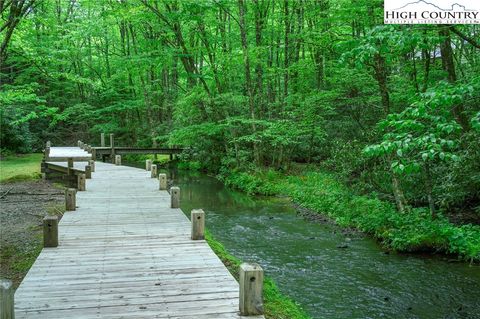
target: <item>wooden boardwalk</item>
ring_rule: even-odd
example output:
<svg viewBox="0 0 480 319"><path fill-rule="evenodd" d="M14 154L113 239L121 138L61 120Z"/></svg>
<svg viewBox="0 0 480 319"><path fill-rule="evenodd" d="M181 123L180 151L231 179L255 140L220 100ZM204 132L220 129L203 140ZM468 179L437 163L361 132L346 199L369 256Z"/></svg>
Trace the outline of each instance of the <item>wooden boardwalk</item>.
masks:
<svg viewBox="0 0 480 319"><path fill-rule="evenodd" d="M191 241L191 223L180 209L170 209L170 196L167 191L159 191L158 179L150 178L150 172L140 169L97 162L92 178L87 181L87 190L77 193L77 211L66 212L59 224L59 246L55 248L44 248L15 294L15 306L16 318L54 319L69 318L242 318L238 313L239 301L239 285L204 240ZM249 318L263 318L262 315Z"/></svg>

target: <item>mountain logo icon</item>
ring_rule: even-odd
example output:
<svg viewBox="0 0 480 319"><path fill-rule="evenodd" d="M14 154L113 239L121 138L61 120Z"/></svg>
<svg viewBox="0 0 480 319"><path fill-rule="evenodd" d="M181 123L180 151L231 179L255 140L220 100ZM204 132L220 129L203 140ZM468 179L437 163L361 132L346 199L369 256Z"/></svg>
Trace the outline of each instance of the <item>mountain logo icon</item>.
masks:
<svg viewBox="0 0 480 319"><path fill-rule="evenodd" d="M412 10L421 9L426 9L444 11L475 11L477 10L467 9L464 5L457 3L455 3L451 4L450 8L443 8L435 4L428 1L422 0L417 0L419 1L410 2L396 9L393 10L397 11L407 9L409 10L414 9Z"/></svg>

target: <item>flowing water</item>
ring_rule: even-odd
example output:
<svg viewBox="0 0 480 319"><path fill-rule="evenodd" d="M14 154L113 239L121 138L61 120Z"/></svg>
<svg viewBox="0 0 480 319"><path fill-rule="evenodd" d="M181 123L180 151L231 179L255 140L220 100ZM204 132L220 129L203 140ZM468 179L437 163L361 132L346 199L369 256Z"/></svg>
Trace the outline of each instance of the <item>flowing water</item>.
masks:
<svg viewBox="0 0 480 319"><path fill-rule="evenodd" d="M170 176L181 189L181 208L188 214L192 208L203 208L206 213L206 225L216 239L223 243L229 252L243 260L257 262L263 267L267 275L273 278L283 293L299 303L314 318L459 318L466 319L480 318L480 267L461 263L449 263L446 258L390 254L386 254L373 239L358 234L346 233L336 226L310 222L299 216L291 203L285 200L276 198L254 197L228 189L220 181L202 174L194 174L183 171L172 172Z"/></svg>

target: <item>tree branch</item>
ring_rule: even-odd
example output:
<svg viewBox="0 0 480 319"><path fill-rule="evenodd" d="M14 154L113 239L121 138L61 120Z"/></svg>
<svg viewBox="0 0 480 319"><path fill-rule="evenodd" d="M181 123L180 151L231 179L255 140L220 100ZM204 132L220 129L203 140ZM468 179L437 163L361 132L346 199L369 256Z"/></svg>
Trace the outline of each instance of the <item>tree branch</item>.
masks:
<svg viewBox="0 0 480 319"><path fill-rule="evenodd" d="M480 49L480 43L479 43L475 40L467 35L463 33L457 29L452 25L450 26L450 30L461 38L466 41L470 44L478 49Z"/></svg>

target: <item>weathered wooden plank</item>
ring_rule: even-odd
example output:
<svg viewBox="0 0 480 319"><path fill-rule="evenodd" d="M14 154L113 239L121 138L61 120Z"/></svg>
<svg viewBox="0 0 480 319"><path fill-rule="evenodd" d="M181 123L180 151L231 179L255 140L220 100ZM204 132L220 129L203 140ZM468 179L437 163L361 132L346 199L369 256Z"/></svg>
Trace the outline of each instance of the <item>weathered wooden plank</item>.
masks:
<svg viewBox="0 0 480 319"><path fill-rule="evenodd" d="M191 223L179 208L172 208L172 197L164 190L159 190L159 180L151 178L151 172L134 168L96 162L94 179L88 179L88 188L76 195L76 211L67 211L60 222L58 230L59 247L43 250L15 294L17 318L129 318L241 318L238 313L238 303L239 289L238 284L204 240L192 241ZM71 152L62 155L57 149L55 156L74 156ZM67 168L67 161L54 164ZM173 205L178 207L179 195ZM74 161L74 169L80 164Z"/></svg>

